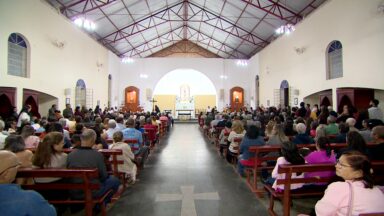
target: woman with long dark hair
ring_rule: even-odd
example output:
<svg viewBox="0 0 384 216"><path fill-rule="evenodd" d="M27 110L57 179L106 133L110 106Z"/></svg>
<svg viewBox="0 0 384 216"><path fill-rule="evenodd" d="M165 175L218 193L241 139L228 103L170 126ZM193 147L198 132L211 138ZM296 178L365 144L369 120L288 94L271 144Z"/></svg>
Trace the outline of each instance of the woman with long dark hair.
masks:
<svg viewBox="0 0 384 216"><path fill-rule="evenodd" d="M368 155L367 147L366 143L364 139L360 133L356 131L351 131L347 133L346 142L348 146L349 147L340 150L337 155L336 158L340 158L340 156L346 152L354 150L362 153Z"/></svg>
<svg viewBox="0 0 384 216"><path fill-rule="evenodd" d="M316 141L316 150L312 152L305 157L305 161L309 164L330 163L334 164L336 163L336 159L335 155L331 149L330 144L330 143L327 137L319 137ZM307 174L304 175L307 177L312 177L316 176L323 177L330 177L334 175L334 172L330 171L325 171L321 172L311 172Z"/></svg>
<svg viewBox="0 0 384 216"><path fill-rule="evenodd" d="M336 175L339 176L345 180L344 182L334 182L328 186L322 199L318 201L315 207L316 215L320 216L327 215L359 215L363 213L367 213L384 212L384 193L379 188L374 186L373 178L371 172L371 167L370 162L367 156L358 151L350 151L343 154L337 162L336 166Z"/></svg>
<svg viewBox="0 0 384 216"><path fill-rule="evenodd" d="M31 119L30 115L31 107L30 105L25 105L19 113L18 118L17 125L16 125L18 129L22 129L20 128L25 124L30 123Z"/></svg>
<svg viewBox="0 0 384 216"><path fill-rule="evenodd" d="M272 179L269 179L267 183L272 183L273 180L273 184L272 187L276 190L284 190L284 185L277 185L276 182L277 179L285 179L285 174L280 174L278 173L278 169L279 165L285 164L289 164L298 165L305 164L305 160L304 159L299 153L298 149L294 143L290 142L283 142L281 149L281 151L282 157L277 158L276 164L272 172ZM297 178L302 178L304 177L304 173L293 173L292 175L292 179ZM300 188L305 184L301 183L297 183L299 184L292 184L291 186L291 190Z"/></svg>

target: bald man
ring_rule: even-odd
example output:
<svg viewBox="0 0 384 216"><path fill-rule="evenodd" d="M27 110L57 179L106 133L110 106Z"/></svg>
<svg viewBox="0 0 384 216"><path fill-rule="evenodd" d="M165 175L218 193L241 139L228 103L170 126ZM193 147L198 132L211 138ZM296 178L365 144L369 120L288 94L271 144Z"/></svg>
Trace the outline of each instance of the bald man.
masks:
<svg viewBox="0 0 384 216"><path fill-rule="evenodd" d="M114 176L109 176L107 172L106 167L104 160L104 156L99 152L91 147L95 146L96 135L95 131L91 129L85 129L81 136L81 147L73 151L68 155L67 162L67 168L97 168L99 172L99 178L94 180L101 184L101 188L97 191L93 191L93 197L99 197L111 188L116 193L121 182ZM72 198L77 199L83 199L84 195L83 191L79 190L71 190L70 193ZM109 203L112 196L107 197L106 202ZM80 181L77 179L72 179L72 181Z"/></svg>
<svg viewBox="0 0 384 216"><path fill-rule="evenodd" d="M20 163L16 155L9 151L0 151L0 207L1 215L23 215L38 216L43 215L50 216L56 215L55 208L51 205L38 193L34 191L26 191L21 189L19 185L12 183L15 179Z"/></svg>
<svg viewBox="0 0 384 216"><path fill-rule="evenodd" d="M377 126L372 129L372 133L371 133L373 141L378 145L374 147L375 148L370 149L371 159L374 160L384 160L384 126Z"/></svg>

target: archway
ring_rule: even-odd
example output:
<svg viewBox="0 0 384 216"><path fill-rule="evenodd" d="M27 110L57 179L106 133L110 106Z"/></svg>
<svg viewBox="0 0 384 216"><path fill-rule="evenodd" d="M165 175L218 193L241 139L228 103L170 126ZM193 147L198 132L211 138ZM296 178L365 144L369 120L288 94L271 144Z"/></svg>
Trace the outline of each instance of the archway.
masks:
<svg viewBox="0 0 384 216"><path fill-rule="evenodd" d="M137 87L133 86L130 86L125 89L125 109L132 112L141 111L141 108L139 108L140 103L139 101L140 95L140 91Z"/></svg>
<svg viewBox="0 0 384 216"><path fill-rule="evenodd" d="M13 110L13 106L9 98L5 94L1 94L3 95L0 95L0 102L1 100L0 109L0 115L3 120L4 120L8 119L11 115L11 111Z"/></svg>
<svg viewBox="0 0 384 216"><path fill-rule="evenodd" d="M280 88L280 105L285 107L289 105L289 85L287 80L283 80L281 83Z"/></svg>
<svg viewBox="0 0 384 216"><path fill-rule="evenodd" d="M80 79L76 82L75 99L75 106L80 106L78 107L86 106L86 86L84 80Z"/></svg>
<svg viewBox="0 0 384 216"><path fill-rule="evenodd" d="M36 116L36 117L40 118L41 116L38 111L38 107L37 102L33 96L30 96L25 100L25 104L27 104L31 106L31 112L32 116Z"/></svg>
<svg viewBox="0 0 384 216"><path fill-rule="evenodd" d="M240 87L236 86L238 87L235 87L231 88L230 92L231 110L237 112L244 107L244 89Z"/></svg>
<svg viewBox="0 0 384 216"><path fill-rule="evenodd" d="M204 74L196 70L190 69L176 69L166 74L159 80L154 89L153 96L157 104L161 110L171 111L174 116L177 117L176 109L186 113L189 113L193 118L197 112L205 112L208 106L213 108L217 103L217 91L212 81Z"/></svg>

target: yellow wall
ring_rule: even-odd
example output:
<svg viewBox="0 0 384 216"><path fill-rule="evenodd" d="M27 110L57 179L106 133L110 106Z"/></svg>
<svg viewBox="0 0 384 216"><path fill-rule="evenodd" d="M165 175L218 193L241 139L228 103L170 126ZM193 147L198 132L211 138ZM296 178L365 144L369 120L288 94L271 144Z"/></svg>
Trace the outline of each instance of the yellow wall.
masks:
<svg viewBox="0 0 384 216"><path fill-rule="evenodd" d="M194 95L195 103L195 110L201 110L205 112L208 106L212 107L216 106L216 95Z"/></svg>
<svg viewBox="0 0 384 216"><path fill-rule="evenodd" d="M154 95L154 97L157 102L155 104L159 107L161 111L166 110L172 110L172 113L174 116L175 112L175 107L176 95Z"/></svg>

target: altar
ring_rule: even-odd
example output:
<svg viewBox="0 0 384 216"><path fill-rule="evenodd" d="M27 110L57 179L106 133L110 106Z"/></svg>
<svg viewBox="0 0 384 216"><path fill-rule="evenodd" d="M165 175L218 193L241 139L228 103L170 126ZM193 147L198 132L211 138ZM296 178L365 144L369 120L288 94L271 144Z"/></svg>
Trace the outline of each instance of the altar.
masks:
<svg viewBox="0 0 384 216"><path fill-rule="evenodd" d="M190 96L190 89L188 85L181 85L180 88L180 96L176 96L175 107L175 118L180 119L186 120L187 119L195 118L195 102L193 96Z"/></svg>

